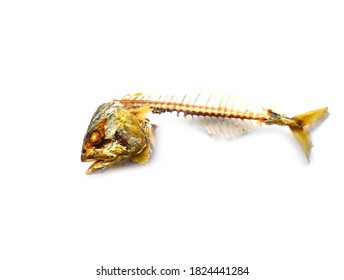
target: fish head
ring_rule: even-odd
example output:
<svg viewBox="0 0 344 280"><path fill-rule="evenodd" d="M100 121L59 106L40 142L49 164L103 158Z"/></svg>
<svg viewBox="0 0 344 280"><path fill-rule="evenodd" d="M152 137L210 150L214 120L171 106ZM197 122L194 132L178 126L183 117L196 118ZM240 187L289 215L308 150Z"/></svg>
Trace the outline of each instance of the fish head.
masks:
<svg viewBox="0 0 344 280"><path fill-rule="evenodd" d="M100 105L94 114L91 120L84 138L81 153L81 162L94 162L86 172L89 174L115 166L120 166L130 161L141 163L147 162L151 151L150 149L151 127L148 119L144 118L142 113L138 113L137 109L126 108L118 101L116 100Z"/></svg>

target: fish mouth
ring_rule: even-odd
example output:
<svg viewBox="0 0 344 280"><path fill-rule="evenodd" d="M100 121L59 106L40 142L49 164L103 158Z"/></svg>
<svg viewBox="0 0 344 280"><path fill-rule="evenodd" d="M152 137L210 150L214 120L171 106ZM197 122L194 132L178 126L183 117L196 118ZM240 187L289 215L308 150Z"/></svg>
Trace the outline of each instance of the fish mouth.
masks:
<svg viewBox="0 0 344 280"><path fill-rule="evenodd" d="M96 160L94 158L94 153L95 153L94 149L89 149L83 148L82 150L81 157L81 161L84 162L88 162Z"/></svg>
<svg viewBox="0 0 344 280"><path fill-rule="evenodd" d="M89 157L91 156L89 155L88 154L83 152L81 155L81 161L84 162L89 162L95 160Z"/></svg>
<svg viewBox="0 0 344 280"><path fill-rule="evenodd" d="M101 160L97 160L91 157L94 156L87 153L88 152L83 152L81 155L81 161L84 162L91 162L91 164L88 169L87 168L86 174L90 175L90 174L94 173L93 167L97 164L98 164L102 161Z"/></svg>
<svg viewBox="0 0 344 280"><path fill-rule="evenodd" d="M83 155L81 155L81 161L84 162L91 162L95 161L95 159L87 158Z"/></svg>

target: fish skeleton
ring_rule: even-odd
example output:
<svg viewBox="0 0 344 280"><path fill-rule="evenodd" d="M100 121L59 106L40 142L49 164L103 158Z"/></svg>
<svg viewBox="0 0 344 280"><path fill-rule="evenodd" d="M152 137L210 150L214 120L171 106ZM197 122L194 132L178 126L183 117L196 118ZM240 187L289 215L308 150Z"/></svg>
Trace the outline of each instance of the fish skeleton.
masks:
<svg viewBox="0 0 344 280"><path fill-rule="evenodd" d="M236 96L228 95L199 94L193 98L186 95L179 98L173 95L169 95L154 97L140 93L125 95L122 99L110 101L99 106L92 118L83 141L81 161L85 162L92 161L92 164L85 173L89 174L113 167L121 166L129 162L133 162L142 164L148 161L152 152L151 147L153 140L153 133L152 126L146 115L151 112L157 114L168 112L176 112L185 116L189 115L198 120L206 129L209 134L216 135L221 134L230 138L235 135L246 131L260 124L288 126L297 140L309 161L310 153L312 145L308 129L328 117L328 108L326 107L289 117L284 114L277 113L270 109L249 109L247 104L238 100Z"/></svg>

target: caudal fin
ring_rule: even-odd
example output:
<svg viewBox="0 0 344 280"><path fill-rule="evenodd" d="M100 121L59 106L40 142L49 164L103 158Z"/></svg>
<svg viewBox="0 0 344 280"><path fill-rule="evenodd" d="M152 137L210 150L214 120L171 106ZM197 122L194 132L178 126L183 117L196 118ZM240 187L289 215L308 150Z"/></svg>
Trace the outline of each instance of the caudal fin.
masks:
<svg viewBox="0 0 344 280"><path fill-rule="evenodd" d="M292 118L295 125L291 125L289 126L293 134L298 141L302 148L309 162L310 152L312 145L309 131L311 127L318 124L322 121L329 115L327 107L323 108L304 113L297 115Z"/></svg>

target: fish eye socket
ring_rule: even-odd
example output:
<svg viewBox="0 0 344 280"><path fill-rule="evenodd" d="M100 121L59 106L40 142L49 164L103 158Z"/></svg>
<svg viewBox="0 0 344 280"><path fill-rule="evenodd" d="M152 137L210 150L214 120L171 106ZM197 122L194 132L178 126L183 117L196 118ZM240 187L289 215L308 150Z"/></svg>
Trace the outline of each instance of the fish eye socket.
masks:
<svg viewBox="0 0 344 280"><path fill-rule="evenodd" d="M90 142L95 145L99 144L98 145L101 143L101 137L99 133L97 132L93 132L90 138Z"/></svg>

